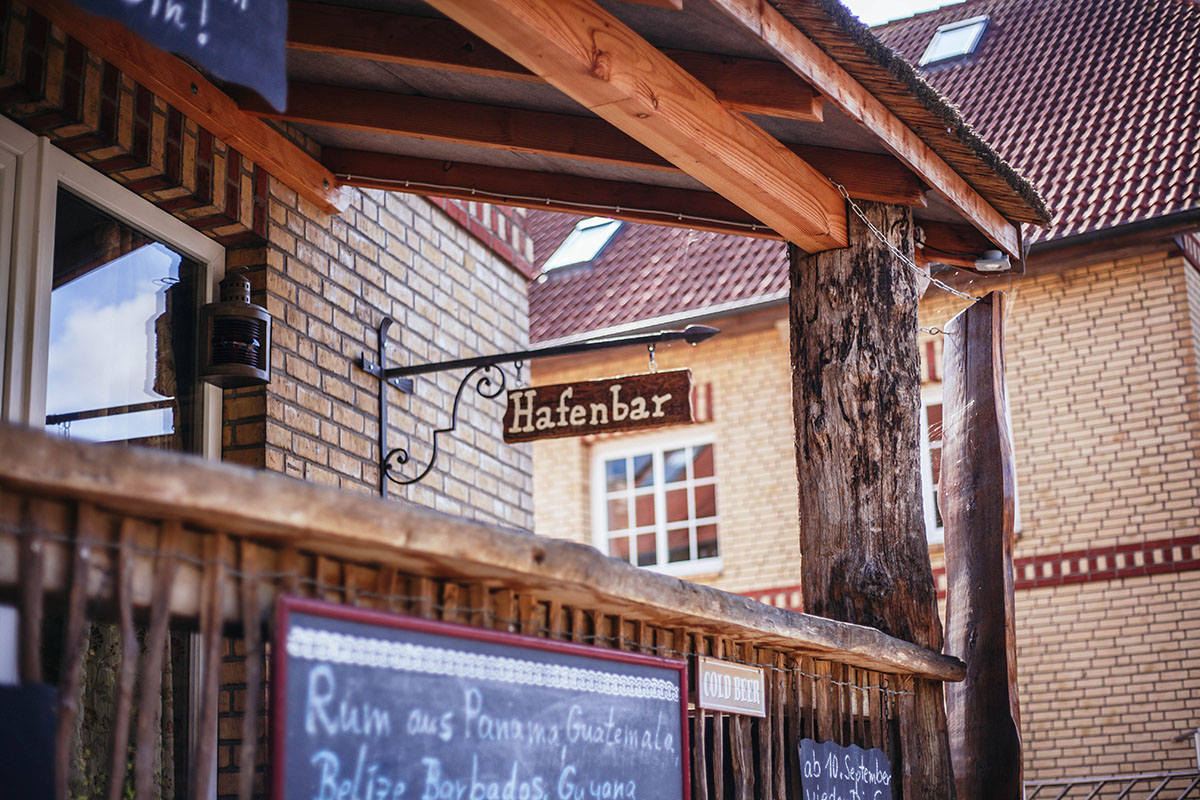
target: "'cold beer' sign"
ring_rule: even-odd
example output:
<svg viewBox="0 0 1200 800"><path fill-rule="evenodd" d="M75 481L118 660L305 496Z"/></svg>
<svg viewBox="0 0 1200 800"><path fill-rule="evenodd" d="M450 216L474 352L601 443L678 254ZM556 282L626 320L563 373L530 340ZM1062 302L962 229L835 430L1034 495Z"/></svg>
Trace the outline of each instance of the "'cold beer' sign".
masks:
<svg viewBox="0 0 1200 800"><path fill-rule="evenodd" d="M510 390L503 423L505 442L520 442L604 432L622 431L693 422L690 370L677 370L590 381Z"/></svg>

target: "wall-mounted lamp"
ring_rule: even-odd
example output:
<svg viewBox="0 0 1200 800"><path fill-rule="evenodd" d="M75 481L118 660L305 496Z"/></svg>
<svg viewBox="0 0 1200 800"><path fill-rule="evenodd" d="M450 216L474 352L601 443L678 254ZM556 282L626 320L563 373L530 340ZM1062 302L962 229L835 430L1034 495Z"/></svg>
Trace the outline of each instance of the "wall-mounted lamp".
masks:
<svg viewBox="0 0 1200 800"><path fill-rule="evenodd" d="M199 317L201 358L199 368L200 378L222 388L243 387L268 383L270 379L270 353L271 315L263 308L250 303L250 282L241 268L229 272L220 283L220 300L201 307Z"/></svg>

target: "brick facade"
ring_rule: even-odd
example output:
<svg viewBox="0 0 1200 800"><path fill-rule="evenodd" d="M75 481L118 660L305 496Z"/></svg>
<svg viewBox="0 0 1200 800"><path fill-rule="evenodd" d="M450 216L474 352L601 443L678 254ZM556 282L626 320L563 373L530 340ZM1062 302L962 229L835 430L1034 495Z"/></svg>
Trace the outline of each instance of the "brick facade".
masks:
<svg viewBox="0 0 1200 800"><path fill-rule="evenodd" d="M1200 530L1200 273L1175 250L1158 249L1127 258L1011 278L1006 348L1021 522L1015 554L1020 683L1026 778L1186 768L1195 762L1190 744L1171 744L1172 733L1200 725ZM800 607L786 309L769 319L716 321L724 333L696 349L659 356L660 366L691 366L698 382L712 381L723 573L697 579L777 606ZM588 443L570 439L535 444L535 531L592 543L588 498L590 461ZM539 384L645 369L644 355L549 366L536 374ZM927 394L939 392L941 340L921 334L922 378ZM921 306L921 325L940 326L962 307L964 301L931 295ZM944 590L941 546L931 546L932 564Z"/></svg>

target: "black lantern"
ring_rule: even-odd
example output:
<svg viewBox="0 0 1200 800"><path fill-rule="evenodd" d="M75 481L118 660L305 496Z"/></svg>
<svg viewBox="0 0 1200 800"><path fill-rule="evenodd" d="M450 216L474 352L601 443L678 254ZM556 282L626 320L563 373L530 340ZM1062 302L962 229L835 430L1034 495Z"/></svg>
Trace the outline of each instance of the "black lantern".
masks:
<svg viewBox="0 0 1200 800"><path fill-rule="evenodd" d="M270 347L271 315L263 308L250 303L250 283L243 270L232 270L220 283L220 301L205 305L200 309L201 361L199 373L203 380L223 388L243 387L268 383L270 379Z"/></svg>

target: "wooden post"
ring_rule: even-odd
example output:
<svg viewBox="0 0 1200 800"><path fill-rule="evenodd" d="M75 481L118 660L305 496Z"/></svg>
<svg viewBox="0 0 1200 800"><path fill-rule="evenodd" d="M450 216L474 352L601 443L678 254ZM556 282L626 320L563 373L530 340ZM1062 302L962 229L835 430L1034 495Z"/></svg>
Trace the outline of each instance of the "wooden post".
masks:
<svg viewBox="0 0 1200 800"><path fill-rule="evenodd" d="M869 626L933 650L942 650L942 634L924 527L919 465L919 354L917 342L918 281L915 271L897 259L857 216L850 213L850 246L809 256L790 246L793 392L799 489L803 600L808 613ZM911 712L904 721L904 798L954 797L941 683L916 679ZM913 224L908 208L859 201L866 216L890 243L911 259Z"/></svg>
<svg viewBox="0 0 1200 800"><path fill-rule="evenodd" d="M1022 796L1021 750L1017 688L1012 549L1015 480L1004 377L1003 324L1006 296L994 291L945 325L943 403L943 438L940 502L944 524L947 578L947 653L963 658L967 665L966 681L947 686L947 706L953 767L960 797L1016 799Z"/></svg>

